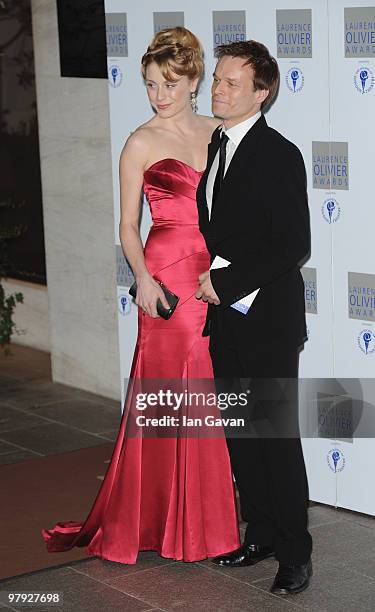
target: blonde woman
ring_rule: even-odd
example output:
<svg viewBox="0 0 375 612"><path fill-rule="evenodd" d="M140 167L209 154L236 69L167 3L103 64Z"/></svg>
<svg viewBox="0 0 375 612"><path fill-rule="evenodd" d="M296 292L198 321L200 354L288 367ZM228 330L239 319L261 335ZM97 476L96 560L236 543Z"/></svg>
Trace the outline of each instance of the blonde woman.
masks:
<svg viewBox="0 0 375 612"><path fill-rule="evenodd" d="M208 337L201 337L208 305L195 297L199 275L209 267L210 258L199 229L195 193L207 160L207 146L219 121L195 113L196 93L203 71L202 47L196 37L185 28L179 27L158 32L142 59L142 73L154 116L132 133L125 145L120 158L121 207L120 237L124 252L133 270L137 284L136 302L139 308L138 336L131 374L132 380L164 379L185 380L212 379L213 375L208 346ZM230 551L239 546L237 516L230 463L224 437L208 438L194 436L134 436L129 433L131 421L129 417L134 398L128 395L119 434L109 468L92 510L85 523L61 523L51 530L42 530L50 551L66 550L71 547L88 545L89 552L95 556L123 563L135 563L139 550L154 550L164 557L186 561L196 561ZM144 248L139 233L139 220L142 189L146 194L151 210L153 223ZM159 281L180 297L177 307L170 321L158 316L156 303L158 299L168 308Z"/></svg>

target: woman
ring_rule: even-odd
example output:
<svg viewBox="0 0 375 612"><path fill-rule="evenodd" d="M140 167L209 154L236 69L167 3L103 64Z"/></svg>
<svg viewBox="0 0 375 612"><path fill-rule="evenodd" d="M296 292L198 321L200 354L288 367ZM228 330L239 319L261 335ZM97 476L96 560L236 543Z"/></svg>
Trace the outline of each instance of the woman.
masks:
<svg viewBox="0 0 375 612"><path fill-rule="evenodd" d="M142 72L155 116L132 133L123 149L120 161L121 209L120 236L124 252L133 270L137 284L136 302L139 307L138 338L130 377L134 382L155 379L183 380L212 379L212 370L208 349L208 338L201 337L208 305L194 298L199 274L209 268L209 255L199 231L195 192L206 163L207 145L218 122L212 118L196 115L193 111L198 83L203 71L203 57L201 45L194 35L184 28L178 27L157 33L142 60ZM187 561L196 561L235 549L239 544L236 508L230 465L224 437L202 439L196 436L158 437L132 434L135 394L134 387L128 394L119 434L109 468L93 507L85 523L59 523L52 531L42 530L49 551L66 550L74 546L88 546L89 554L123 563L135 563L139 550L156 550L164 557ZM153 222L144 250L138 229L142 188L150 204ZM158 299L168 308L166 300L157 280L161 281L180 298L172 319L166 320L157 315L156 304Z"/></svg>

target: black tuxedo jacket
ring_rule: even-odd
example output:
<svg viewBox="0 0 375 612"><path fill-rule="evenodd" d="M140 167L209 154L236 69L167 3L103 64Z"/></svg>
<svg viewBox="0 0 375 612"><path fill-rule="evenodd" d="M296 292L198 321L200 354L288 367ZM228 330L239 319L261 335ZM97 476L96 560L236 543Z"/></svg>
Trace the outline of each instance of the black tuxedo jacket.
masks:
<svg viewBox="0 0 375 612"><path fill-rule="evenodd" d="M269 126L262 115L240 142L225 175L221 189L209 220L206 197L206 187L208 174L220 144L220 128L214 131L208 151L208 164L197 189L197 198L200 229L205 239L212 261L217 254L232 262L228 267L211 271L211 282L221 302L220 306L209 305L207 319L203 335L210 334L210 325L216 316L224 317L233 331L235 341L256 347L270 347L280 342L290 347L300 345L307 339L305 316L304 285L299 267L310 251L310 233L306 186L306 174L303 158L298 148ZM230 305L258 288L261 288L246 316L235 310Z"/></svg>

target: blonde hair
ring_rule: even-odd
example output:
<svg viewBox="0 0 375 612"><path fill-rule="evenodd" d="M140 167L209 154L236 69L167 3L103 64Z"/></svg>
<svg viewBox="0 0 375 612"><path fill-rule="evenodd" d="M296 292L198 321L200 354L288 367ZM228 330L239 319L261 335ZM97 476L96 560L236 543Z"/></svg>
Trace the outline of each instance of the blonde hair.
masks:
<svg viewBox="0 0 375 612"><path fill-rule="evenodd" d="M203 49L201 44L195 35L187 29L183 27L176 27L159 31L154 37L142 58L141 62L143 78L146 78L146 67L155 61L165 79L171 81L175 80L174 75L186 76L191 80L202 77L204 68L203 57Z"/></svg>

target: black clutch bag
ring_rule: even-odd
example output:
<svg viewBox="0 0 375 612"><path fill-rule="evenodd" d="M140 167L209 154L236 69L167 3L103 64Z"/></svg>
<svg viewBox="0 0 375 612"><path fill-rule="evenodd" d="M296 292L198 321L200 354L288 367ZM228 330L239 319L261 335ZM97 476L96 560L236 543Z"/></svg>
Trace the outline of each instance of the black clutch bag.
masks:
<svg viewBox="0 0 375 612"><path fill-rule="evenodd" d="M169 319L172 315L180 298L173 293L164 285L159 281L157 281L162 289L167 301L169 305L169 309L166 309L158 298L156 306L157 308L157 312L161 317L165 319ZM129 289L129 294L134 298L136 298L137 290L137 285L135 281Z"/></svg>

